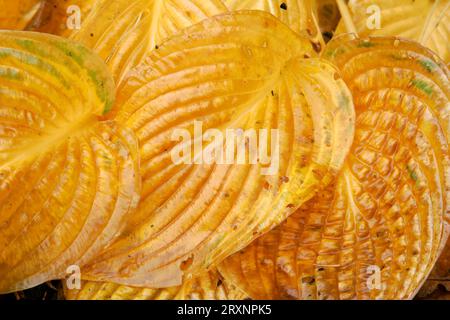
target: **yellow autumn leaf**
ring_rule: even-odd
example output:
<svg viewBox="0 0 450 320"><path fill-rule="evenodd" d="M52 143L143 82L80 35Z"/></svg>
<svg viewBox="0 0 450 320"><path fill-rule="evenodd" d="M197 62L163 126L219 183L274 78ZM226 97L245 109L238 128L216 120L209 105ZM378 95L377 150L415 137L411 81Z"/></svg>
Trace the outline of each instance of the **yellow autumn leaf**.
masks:
<svg viewBox="0 0 450 320"><path fill-rule="evenodd" d="M247 297L238 289L226 283L217 271L214 270L193 279L184 281L182 286L158 289L131 287L112 283L88 281L82 281L80 289L69 289L68 285L64 281L64 295L67 300L242 300Z"/></svg>
<svg viewBox="0 0 450 320"><path fill-rule="evenodd" d="M122 227L124 221L138 203L140 180L138 169L137 141L133 133L113 122L99 122L99 118L112 107L115 91L111 76L102 60L80 45L55 36L29 32L9 31L0 31L0 155L0 286L0 292L10 292L29 288L48 280L66 276L66 268L73 264L81 265L92 257L111 240Z"/></svg>
<svg viewBox="0 0 450 320"><path fill-rule="evenodd" d="M354 126L354 112L350 93L334 67L325 60L304 58L314 55L309 39L299 36L270 14L260 11L243 11L216 16L187 29L164 43L148 57L144 63L130 73L127 83L119 89L117 105L121 105L117 120L133 130L139 139L143 185L143 194L137 214L133 216L123 234L92 264L82 269L85 279L114 282L133 286L166 287L181 285L183 276L200 274L285 219L298 206L313 196L316 191L326 185L340 169L352 141ZM244 153L243 161L238 160L239 154Z"/></svg>
<svg viewBox="0 0 450 320"><path fill-rule="evenodd" d="M22 30L26 28L35 15L39 10L43 1L41 0L0 0L0 29Z"/></svg>
<svg viewBox="0 0 450 320"><path fill-rule="evenodd" d="M316 5L315 0L223 0L225 4L230 11L243 10L260 10L268 12L272 14L290 27L294 31L306 37L310 38L315 50L320 53L324 47L324 43L315 14Z"/></svg>
<svg viewBox="0 0 450 320"><path fill-rule="evenodd" d="M71 38L91 48L103 58L111 70L118 85L122 83L128 70L135 67L144 60L148 53L157 47L165 39L182 29L209 17L227 11L221 0L137 0L133 1L125 0L98 0L100 1L90 12L83 22L81 30L74 33Z"/></svg>
<svg viewBox="0 0 450 320"><path fill-rule="evenodd" d="M263 299L409 299L413 297L433 267L450 231L447 219L450 212L450 148L450 91L448 69L431 51L411 41L378 37L366 39L356 39L349 35L331 40L323 54L338 66L345 81L353 94L356 113L355 141L342 171L334 184L324 190L293 214L279 227L253 242L249 247L225 260L218 269L226 280L236 285L252 298Z"/></svg>
<svg viewBox="0 0 450 320"><path fill-rule="evenodd" d="M398 0L394 1L388 0L350 0L348 4L357 33L362 37L373 36L396 36L408 38L417 41L437 53L446 63L450 63L450 45L449 41L450 33L450 1L446 0ZM336 31L337 35L347 32L343 19L341 20Z"/></svg>

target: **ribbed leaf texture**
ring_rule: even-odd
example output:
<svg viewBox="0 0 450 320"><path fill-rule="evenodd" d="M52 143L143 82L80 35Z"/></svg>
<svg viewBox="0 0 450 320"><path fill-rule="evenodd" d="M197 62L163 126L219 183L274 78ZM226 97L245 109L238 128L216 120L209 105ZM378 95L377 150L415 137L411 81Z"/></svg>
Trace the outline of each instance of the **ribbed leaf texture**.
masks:
<svg viewBox="0 0 450 320"><path fill-rule="evenodd" d="M316 0L223 0L230 11L241 10L262 10L270 13L287 25L294 31L309 38L315 49L319 54L324 48L324 44L315 13L316 7Z"/></svg>
<svg viewBox="0 0 450 320"><path fill-rule="evenodd" d="M71 35L72 39L80 42L91 48L103 58L111 70L118 85L122 83L127 71L141 63L151 50L155 49L164 40L180 30L211 16L225 12L226 8L220 0L117 0L113 1L107 0L99 0L83 22L81 30Z"/></svg>
<svg viewBox="0 0 450 320"><path fill-rule="evenodd" d="M143 195L137 214L130 220L125 231L113 245L91 265L84 270L87 279L115 282L132 286L167 287L180 285L183 275L198 274L213 266L263 233L278 224L331 180L341 168L352 141L354 132L354 111L349 91L334 67L323 59L306 59L314 54L309 39L298 35L271 15L261 11L242 11L216 16L190 28L165 43L148 57L144 63L132 72L126 84L119 90L117 104L121 106L117 119L135 132L139 139L143 185ZM204 133L211 127L224 134L227 129L279 130L279 143L272 147L274 139L269 140L268 150L272 157L273 173L263 174L270 165L259 160L255 163L236 164L206 163L187 164L174 163L172 150L179 144L171 138L175 129L185 129L192 134L196 121L202 121ZM211 143L205 143L203 155L212 155ZM197 161L201 153L194 150L191 159ZM229 143L224 143L224 151Z"/></svg>
<svg viewBox="0 0 450 320"><path fill-rule="evenodd" d="M113 239L137 204L140 191L140 179L138 169L138 151L136 137L131 131L112 122L100 122L99 118L111 108L114 98L114 83L102 60L80 45L54 36L28 32L0 31L0 264L0 292L10 292L32 287L45 281L66 276L66 267L75 264L82 265Z"/></svg>
<svg viewBox="0 0 450 320"><path fill-rule="evenodd" d="M350 0L348 4L356 30L361 37L374 36L395 36L408 38L417 41L426 46L435 52L448 64L450 61L450 49L448 40L450 36L450 1L446 0L438 0L434 1L426 0L397 0L393 1L389 0ZM347 32L343 20L340 21L335 34L339 34ZM379 26L376 25L376 15L379 11Z"/></svg>
<svg viewBox="0 0 450 320"><path fill-rule="evenodd" d="M105 283L90 281L86 281L82 282L81 288L77 290L75 289L70 290L66 285L64 288L65 298L69 300L242 300L247 297L238 289L233 286L227 284L216 270L214 270L193 279L187 280L181 286L162 289L156 289L133 287L125 286L112 283Z"/></svg>
<svg viewBox="0 0 450 320"><path fill-rule="evenodd" d="M258 239L244 250L226 259L219 269L225 279L239 287L252 298L279 299L404 299L413 297L431 270L448 236L448 224L450 188L449 136L450 116L448 69L431 51L413 42L391 38L354 39L350 34L332 40L323 54L338 66L353 95L357 117L355 140L342 172L334 183L294 213L279 227Z"/></svg>

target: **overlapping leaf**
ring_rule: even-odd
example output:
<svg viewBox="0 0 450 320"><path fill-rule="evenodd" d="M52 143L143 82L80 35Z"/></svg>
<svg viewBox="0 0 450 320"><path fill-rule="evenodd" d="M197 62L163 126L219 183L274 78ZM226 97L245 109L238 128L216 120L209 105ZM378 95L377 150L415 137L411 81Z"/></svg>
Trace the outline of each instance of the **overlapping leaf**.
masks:
<svg viewBox="0 0 450 320"><path fill-rule="evenodd" d="M153 289L147 288L131 287L110 283L106 283L90 281L83 281L80 289L68 289L66 284L64 288L65 298L69 300L241 300L247 297L238 289L226 283L217 271L214 270L193 279L187 280L181 286L162 289Z"/></svg>
<svg viewBox="0 0 450 320"><path fill-rule="evenodd" d="M356 26L356 30L361 37L366 37L370 35L383 36L396 36L405 37L419 42L437 53L446 63L450 63L450 45L448 40L450 35L450 1L446 0L438 0L434 1L426 0L398 0L394 1L388 0L350 0L348 5L352 15L352 19ZM336 31L337 34L347 32L342 19ZM379 29L376 23L376 18L380 21Z"/></svg>
<svg viewBox="0 0 450 320"><path fill-rule="evenodd" d="M42 1L38 0L23 0L19 1L5 0L0 0L0 29L22 30L26 28L40 8Z"/></svg>
<svg viewBox="0 0 450 320"><path fill-rule="evenodd" d="M224 2L230 11L239 10L260 10L268 12L274 15L296 32L311 39L312 44L317 52L322 52L324 45L323 39L319 29L318 23L315 14L315 1L309 0L228 0L224 0Z"/></svg>
<svg viewBox="0 0 450 320"><path fill-rule="evenodd" d="M143 193L139 209L122 235L96 262L82 270L86 279L108 281L135 286L167 287L180 285L183 275L198 274L248 243L262 233L278 224L331 179L341 167L352 140L354 127L354 112L350 94L334 68L324 60L303 58L315 54L308 39L297 35L271 15L261 11L244 11L217 16L185 30L160 46L144 63L131 73L128 81L118 93L118 103L121 107L117 119L137 133L140 146ZM172 138L175 129L183 129L192 134L196 122L202 123L205 140L208 128L223 134L227 130L276 130L279 135L279 143L268 133L268 141L259 144L267 149L272 161L265 163L261 157L254 163L236 164L236 157L228 164L197 162L201 155L209 155L213 152L206 141L201 152L193 151L190 164L173 162L173 151L180 141ZM191 152L191 143L197 140L184 141ZM250 150L250 144L245 143L245 151ZM224 151L232 142L223 145ZM274 172L267 173L271 165Z"/></svg>
<svg viewBox="0 0 450 320"><path fill-rule="evenodd" d="M99 123L98 118L106 113L112 106L115 92L112 79L102 60L80 45L54 36L26 32L0 31L0 257L0 292L9 292L31 287L47 280L66 276L66 267L72 264L81 265L108 243L121 228L126 217L137 204L140 184L136 138L132 132L112 122Z"/></svg>
<svg viewBox="0 0 450 320"><path fill-rule="evenodd" d="M281 226L260 238L243 251L228 258L219 268L226 280L237 285L252 298L327 299L399 299L412 298L433 267L449 231L444 219L450 212L450 164L449 155L450 103L449 71L431 51L413 42L391 38L353 39L351 35L331 40L324 54L338 66L353 95L357 117L355 140L343 170L336 182L294 213Z"/></svg>
<svg viewBox="0 0 450 320"><path fill-rule="evenodd" d="M105 60L113 74L117 84L121 84L128 70L138 65L151 50L155 49L165 39L182 29L209 17L227 11L220 0L117 0L113 1L105 0L100 0L83 22L82 29L72 35L73 39L82 43L91 48Z"/></svg>

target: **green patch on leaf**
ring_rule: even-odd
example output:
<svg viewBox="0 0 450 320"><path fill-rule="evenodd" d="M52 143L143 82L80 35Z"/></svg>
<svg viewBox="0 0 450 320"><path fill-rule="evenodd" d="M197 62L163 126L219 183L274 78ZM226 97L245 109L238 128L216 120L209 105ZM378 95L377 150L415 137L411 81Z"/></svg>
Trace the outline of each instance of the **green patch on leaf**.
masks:
<svg viewBox="0 0 450 320"><path fill-rule="evenodd" d="M97 72L93 70L89 70L88 74L91 79L95 85L97 94L101 101L105 103L104 109L103 112L104 115L108 113L111 109L113 105L113 101L109 101L109 96L107 91L105 88L105 84L101 77L98 77L98 76Z"/></svg>
<svg viewBox="0 0 450 320"><path fill-rule="evenodd" d="M47 62L42 59L37 55L31 54L28 52L24 52L19 50L8 48L2 48L0 51L0 57L13 57L21 62L37 68L54 77L60 82L67 88L71 87L70 86L58 70L54 66ZM33 42L25 39L20 41L26 46L30 46L35 49L34 44L29 44Z"/></svg>
<svg viewBox="0 0 450 320"><path fill-rule="evenodd" d="M39 44L34 41L27 39L17 39L16 42L19 46L27 51L27 52L32 53L38 56L43 57L48 57L49 55L48 51L46 51L39 47Z"/></svg>
<svg viewBox="0 0 450 320"><path fill-rule="evenodd" d="M409 174L410 178L416 182L418 182L418 177L416 172L408 165L407 164L406 168Z"/></svg>
<svg viewBox="0 0 450 320"><path fill-rule="evenodd" d="M74 60L79 66L83 66L84 62L84 52L76 52L78 51L73 49L76 49L68 43L63 41L57 41L53 43L55 47L62 51L65 55Z"/></svg>
<svg viewBox="0 0 450 320"><path fill-rule="evenodd" d="M9 68L0 68L0 77L10 80L22 80L22 78L18 70L13 69Z"/></svg>
<svg viewBox="0 0 450 320"><path fill-rule="evenodd" d="M327 58L334 58L339 55L345 53L345 49L341 47L339 47L332 50L328 50L324 53Z"/></svg>
<svg viewBox="0 0 450 320"><path fill-rule="evenodd" d="M370 48L375 46L376 45L372 42L370 41L366 41L362 40L364 41L359 42L357 46L359 48Z"/></svg>
<svg viewBox="0 0 450 320"><path fill-rule="evenodd" d="M349 110L350 108L350 100L348 96L344 93L340 93L342 94L339 94L338 99L339 107L344 108L342 109Z"/></svg>
<svg viewBox="0 0 450 320"><path fill-rule="evenodd" d="M99 76L98 70L90 69L85 64L89 62L85 60L89 57L89 51L84 47L80 45L77 46L65 41L58 41L53 44L67 56L72 59L80 66L83 68L88 68L87 74L93 82L96 88L96 93L100 100L104 103L103 114L107 114L112 108L114 101L110 97L108 93L108 89L105 83L106 79L105 80L101 74Z"/></svg>
<svg viewBox="0 0 450 320"><path fill-rule="evenodd" d="M413 85L425 93L429 96L431 96L433 92L433 90L429 84L422 80L418 79L415 79L411 80L411 82L412 86Z"/></svg>
<svg viewBox="0 0 450 320"><path fill-rule="evenodd" d="M35 52L36 48L36 47L33 41L32 40L24 39L17 39L16 42L19 46L25 49L30 52Z"/></svg>
<svg viewBox="0 0 450 320"><path fill-rule="evenodd" d="M429 72L431 72L435 69L436 65L430 60L419 60L419 64L426 70Z"/></svg>

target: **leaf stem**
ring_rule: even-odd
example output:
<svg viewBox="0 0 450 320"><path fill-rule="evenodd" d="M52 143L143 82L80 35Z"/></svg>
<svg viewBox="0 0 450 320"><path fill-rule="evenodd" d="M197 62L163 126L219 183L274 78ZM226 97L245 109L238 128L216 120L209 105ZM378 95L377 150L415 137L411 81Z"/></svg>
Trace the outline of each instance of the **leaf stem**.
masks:
<svg viewBox="0 0 450 320"><path fill-rule="evenodd" d="M348 7L344 0L336 0L336 2L338 6L340 12L346 28L347 32L352 33L358 36L358 34L356 28L354 24Z"/></svg>
<svg viewBox="0 0 450 320"><path fill-rule="evenodd" d="M439 22L444 16L448 7L450 5L450 1L440 15L436 22L433 23L433 16L434 16L440 2L440 0L436 0L428 14L420 36L418 42L423 45L425 46L429 38Z"/></svg>

